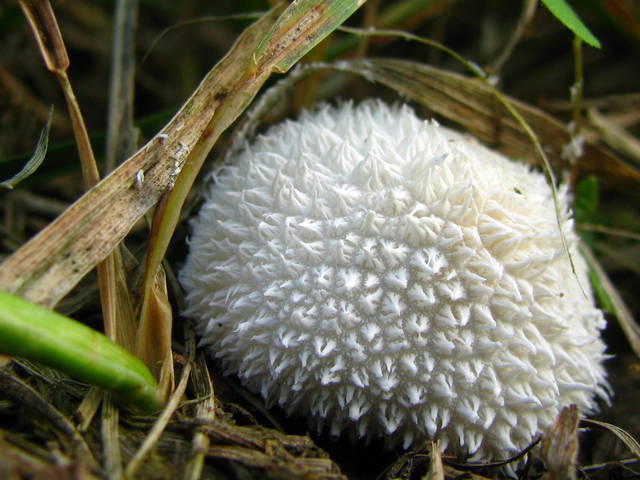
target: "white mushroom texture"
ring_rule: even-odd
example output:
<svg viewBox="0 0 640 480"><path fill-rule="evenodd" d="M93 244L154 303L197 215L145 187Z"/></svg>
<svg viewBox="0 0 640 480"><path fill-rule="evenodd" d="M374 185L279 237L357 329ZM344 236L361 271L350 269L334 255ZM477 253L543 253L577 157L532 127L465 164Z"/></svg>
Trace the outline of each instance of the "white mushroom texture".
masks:
<svg viewBox="0 0 640 480"><path fill-rule="evenodd" d="M574 403L585 413L595 410L597 397L607 398L603 343L598 335L605 323L601 312L595 308L567 205L566 189L558 192L563 211L561 225L577 270L574 276L559 231L551 190L544 176L436 123L420 120L408 106L390 107L376 100L357 105L323 106L267 130L215 175L208 196L194 225L189 257L180 277L189 301L187 314L197 319L203 343L249 387L290 412L307 415L318 428L329 426L332 435L347 430L358 436L382 436L388 444L408 446L425 438L439 438L450 451L480 459L504 458L528 445L536 435L550 425L562 407Z"/></svg>

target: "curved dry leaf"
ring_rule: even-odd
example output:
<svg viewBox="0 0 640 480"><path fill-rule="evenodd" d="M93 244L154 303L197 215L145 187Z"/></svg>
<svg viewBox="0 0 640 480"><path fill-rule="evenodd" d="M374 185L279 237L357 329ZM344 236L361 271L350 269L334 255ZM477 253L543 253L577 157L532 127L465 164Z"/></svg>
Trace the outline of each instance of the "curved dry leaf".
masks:
<svg viewBox="0 0 640 480"><path fill-rule="evenodd" d="M582 423L588 426L590 425L605 429L612 433L621 440L636 458L640 460L640 444L630 433L618 426L605 422L592 419L583 419Z"/></svg>
<svg viewBox="0 0 640 480"><path fill-rule="evenodd" d="M439 115L462 126L476 137L512 158L522 158L532 163L537 162L536 152L532 148L530 139L518 123L497 100L492 89L480 80L412 61L374 58L339 62L325 67L352 72L388 86L403 96L420 103ZM563 157L563 150L571 141L571 134L564 124L537 108L506 97L538 136L550 161L555 167L568 168L567 160ZM624 163L610 151L598 145L585 142L583 155L579 159L581 172L594 174L620 187L632 189L640 186L640 171Z"/></svg>

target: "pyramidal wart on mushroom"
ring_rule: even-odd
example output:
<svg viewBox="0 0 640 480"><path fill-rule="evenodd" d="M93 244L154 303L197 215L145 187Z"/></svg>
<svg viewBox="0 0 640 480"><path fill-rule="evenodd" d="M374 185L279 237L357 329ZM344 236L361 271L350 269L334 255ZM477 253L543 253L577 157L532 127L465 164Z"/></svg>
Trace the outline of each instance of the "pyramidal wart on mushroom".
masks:
<svg viewBox="0 0 640 480"><path fill-rule="evenodd" d="M189 256L180 276L188 301L187 314L197 320L203 344L248 387L290 412L305 415L319 430L327 425L332 435L347 431L358 437L381 437L390 445L408 446L426 439L439 439L447 451L479 460L505 458L527 446L567 404L576 404L585 414L595 410L597 397L607 399L604 345L599 334L605 323L589 291L586 266L577 249L565 187L558 192L562 208L561 227L575 263L575 276L562 242L550 188L544 176L434 122L420 120L408 106L389 106L377 100L359 104L323 105L267 130L214 175L207 198L193 226Z"/></svg>

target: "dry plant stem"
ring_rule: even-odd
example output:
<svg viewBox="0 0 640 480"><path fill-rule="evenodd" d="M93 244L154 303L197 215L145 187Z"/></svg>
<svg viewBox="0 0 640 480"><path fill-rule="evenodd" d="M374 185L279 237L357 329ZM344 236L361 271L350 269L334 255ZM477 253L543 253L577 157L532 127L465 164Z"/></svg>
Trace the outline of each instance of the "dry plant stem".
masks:
<svg viewBox="0 0 640 480"><path fill-rule="evenodd" d="M602 225L592 224L577 224L576 227L580 230L590 231L602 233L608 235L614 236L622 238L628 238L633 240L640 241L640 233L631 232L631 231L607 227Z"/></svg>
<svg viewBox="0 0 640 480"><path fill-rule="evenodd" d="M108 255L142 216L151 208L173 183L185 160L186 155L200 138L212 117L248 64L253 48L279 12L273 11L242 35L228 54L203 80L199 87L181 109L161 132L96 186L76 202L51 224L25 245L0 266L0 287L30 300L52 307L90 270ZM227 110L233 110L224 121L231 123L240 110L227 105ZM144 180L140 186L136 184L136 173L144 171Z"/></svg>
<svg viewBox="0 0 640 480"><path fill-rule="evenodd" d="M636 165L640 165L640 140L630 133L617 123L602 115L595 108L590 108L587 113L587 117L590 124L597 132L602 141L608 145L613 149L619 152L630 160Z"/></svg>
<svg viewBox="0 0 640 480"><path fill-rule="evenodd" d="M55 70L54 73L59 83L64 94L71 119L80 159L84 184L87 190L99 182L100 178L85 123L66 71Z"/></svg>
<svg viewBox="0 0 640 480"><path fill-rule="evenodd" d="M119 479L122 475L122 464L119 435L119 411L114 404L110 393L106 391L102 403L102 415L101 434L105 468L106 473L110 479Z"/></svg>
<svg viewBox="0 0 640 480"><path fill-rule="evenodd" d="M635 456L636 460L640 460L640 443L627 431L615 425L593 419L582 419L581 423L583 425L595 427L603 429L615 435L619 440L623 442L633 455Z"/></svg>
<svg viewBox="0 0 640 480"><path fill-rule="evenodd" d="M202 399L196 406L195 420L205 423L216 419L215 409L215 398L213 386L207 367L206 361L203 354L200 354L195 362L193 373L191 377L196 398ZM198 428L194 434L191 447L190 457L185 468L184 476L185 480L198 480L201 476L206 452L210 445L210 438L202 428Z"/></svg>
<svg viewBox="0 0 640 480"><path fill-rule="evenodd" d="M380 0L369 0L364 9L364 17L362 23L362 28L365 29L375 26L380 4ZM355 54L356 59L366 57L370 42L370 37L365 37L358 45Z"/></svg>
<svg viewBox="0 0 640 480"><path fill-rule="evenodd" d="M575 79L574 84L571 89L572 110L573 124L573 133L577 135L581 132L583 121L582 115L583 103L584 76L582 40L579 37L575 36L573 42L574 64L574 71Z"/></svg>
<svg viewBox="0 0 640 480"><path fill-rule="evenodd" d="M523 0L523 5L518 23L515 29L501 53L489 66L489 70L494 74L498 74L501 70L503 65L511 56L517 45L521 39L535 14L538 0Z"/></svg>
<svg viewBox="0 0 640 480"><path fill-rule="evenodd" d="M77 458L81 458L95 468L97 464L91 452L84 439L64 415L43 398L34 389L3 369L0 369L0 387L3 392L13 398L18 404L27 406L46 418L61 432L67 437L73 447L73 455Z"/></svg>
<svg viewBox="0 0 640 480"><path fill-rule="evenodd" d="M148 435L127 466L125 472L126 478L134 478L142 463L147 455L156 443L160 437L178 406L185 391L192 368L192 359L183 368L181 379L166 406L157 419Z"/></svg>
<svg viewBox="0 0 640 480"><path fill-rule="evenodd" d="M103 390L97 387L92 387L85 396L76 410L74 417L78 420L77 427L80 432L86 432L88 429L98 409L103 398Z"/></svg>
<svg viewBox="0 0 640 480"><path fill-rule="evenodd" d="M138 10L138 0L118 0L116 4L114 24L109 103L107 135L106 162L106 170L111 171L117 163L129 157L136 149L136 134L133 123L133 111L135 60L134 49Z"/></svg>
<svg viewBox="0 0 640 480"><path fill-rule="evenodd" d="M132 340L128 334L125 338L118 334L118 308L121 301L118 285L118 277L124 276L121 256L115 251L103 261L97 265L98 279L105 332L109 338L125 345L130 351L132 347ZM71 119L81 162L83 179L86 188L89 189L98 183L100 178L86 126L67 74L65 70L55 70L54 73L58 79L64 93Z"/></svg>

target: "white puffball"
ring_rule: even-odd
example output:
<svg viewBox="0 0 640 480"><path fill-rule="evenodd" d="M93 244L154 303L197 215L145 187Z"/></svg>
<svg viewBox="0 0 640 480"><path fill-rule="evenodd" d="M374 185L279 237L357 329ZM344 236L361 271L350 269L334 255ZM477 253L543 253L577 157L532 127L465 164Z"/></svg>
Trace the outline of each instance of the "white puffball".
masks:
<svg viewBox="0 0 640 480"><path fill-rule="evenodd" d="M322 106L269 129L216 174L193 229L188 260L179 277L187 294L188 315L197 320L203 344L251 389L293 413L307 416L319 429L327 425L333 435L347 430L358 436L381 436L391 445L401 442L405 447L428 438L438 438L449 451L480 459L505 458L528 445L567 404L577 404L584 413L596 409L595 397L607 398L605 373L602 366L605 347L598 334L606 324L591 295L586 270L568 211L566 189L561 188L562 228L575 264L577 279L562 244L550 188L544 176L434 122L422 121L408 106L390 107L377 100L358 105Z"/></svg>

